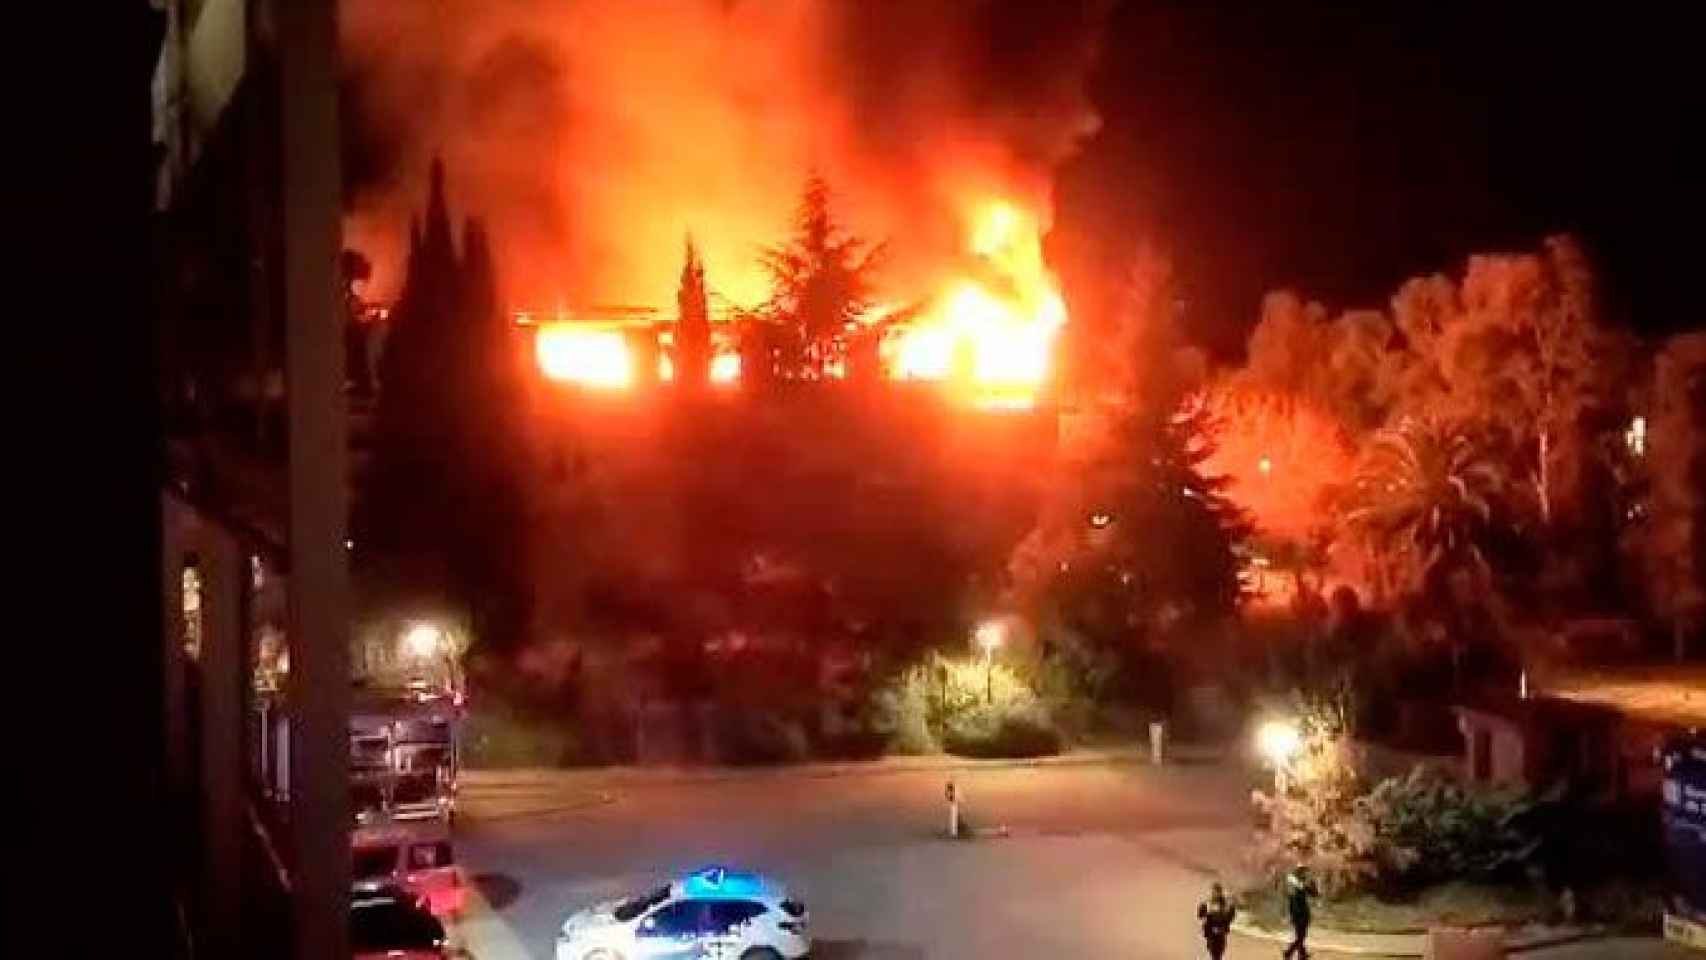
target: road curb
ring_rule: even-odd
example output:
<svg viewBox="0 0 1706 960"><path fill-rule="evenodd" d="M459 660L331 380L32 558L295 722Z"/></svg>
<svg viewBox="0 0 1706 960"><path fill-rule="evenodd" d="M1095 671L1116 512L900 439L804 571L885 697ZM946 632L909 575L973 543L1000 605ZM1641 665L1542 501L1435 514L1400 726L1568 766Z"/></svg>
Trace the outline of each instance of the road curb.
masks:
<svg viewBox="0 0 1706 960"><path fill-rule="evenodd" d="M1383 934L1346 932L1319 926L1311 926L1308 945L1318 950L1357 956L1419 958L1426 954L1427 933ZM1561 927L1506 929L1505 953L1514 954L1606 937L1609 931L1600 927ZM1291 931L1274 930L1241 918L1234 921L1231 931L1247 938L1279 943L1290 943Z"/></svg>
<svg viewBox="0 0 1706 960"><path fill-rule="evenodd" d="M1423 957L1425 945L1425 934L1352 934L1312 925L1310 929L1309 945L1312 949L1356 956L1389 957ZM1233 933L1252 939L1278 943L1289 943L1292 938L1291 931L1276 931L1241 918L1235 920L1231 929Z"/></svg>
<svg viewBox="0 0 1706 960"><path fill-rule="evenodd" d="M608 791L589 791L589 796L570 802L543 803L536 806L522 806L518 809L487 813L470 810L461 815L470 824L496 823L524 819L545 818L582 812L611 805L617 801L616 795ZM475 803L494 803L506 798L494 797L475 798Z"/></svg>
<svg viewBox="0 0 1706 960"><path fill-rule="evenodd" d="M820 779L938 771L943 773L999 769L1128 764L1150 766L1147 750L1122 749L1075 752L1052 756L1018 759L978 759L946 756L797 764L763 767L647 767L631 766L575 768L519 768L508 770L464 770L461 776L465 790L498 790L552 786L577 777L597 778L601 783L626 785L702 783L778 778ZM1193 750L1187 755L1197 761L1217 759L1219 754Z"/></svg>

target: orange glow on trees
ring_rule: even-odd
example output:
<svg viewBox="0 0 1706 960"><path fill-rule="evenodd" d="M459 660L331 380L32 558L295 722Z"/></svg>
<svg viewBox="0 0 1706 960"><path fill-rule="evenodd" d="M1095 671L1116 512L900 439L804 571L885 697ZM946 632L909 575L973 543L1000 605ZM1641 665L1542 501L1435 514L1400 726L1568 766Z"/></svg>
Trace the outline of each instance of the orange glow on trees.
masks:
<svg viewBox="0 0 1706 960"><path fill-rule="evenodd" d="M1216 424L1215 444L1204 466L1207 473L1228 478L1227 496L1248 514L1257 532L1266 538L1306 544L1333 523L1326 504L1329 493L1353 474L1355 462L1351 439L1332 416L1297 394L1262 389L1225 381L1209 389L1204 399Z"/></svg>

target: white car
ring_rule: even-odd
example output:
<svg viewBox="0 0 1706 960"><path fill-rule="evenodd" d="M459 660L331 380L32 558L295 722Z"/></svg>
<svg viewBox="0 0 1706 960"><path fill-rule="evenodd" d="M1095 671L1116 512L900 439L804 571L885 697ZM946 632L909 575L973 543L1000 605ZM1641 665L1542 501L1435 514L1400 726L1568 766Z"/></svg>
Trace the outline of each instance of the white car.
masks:
<svg viewBox="0 0 1706 960"><path fill-rule="evenodd" d="M708 866L638 896L599 904L571 914L563 923L556 940L555 960L799 960L809 955L811 947L806 908L775 881L760 874Z"/></svg>

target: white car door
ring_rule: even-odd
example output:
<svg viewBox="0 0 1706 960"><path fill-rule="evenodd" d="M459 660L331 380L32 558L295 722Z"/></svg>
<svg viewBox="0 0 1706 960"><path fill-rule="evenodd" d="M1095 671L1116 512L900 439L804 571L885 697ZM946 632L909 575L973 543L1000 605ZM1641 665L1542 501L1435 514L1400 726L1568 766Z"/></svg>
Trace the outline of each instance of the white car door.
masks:
<svg viewBox="0 0 1706 960"><path fill-rule="evenodd" d="M699 942L704 924L705 905L702 901L678 900L659 907L640 921L635 931L635 960L700 960Z"/></svg>

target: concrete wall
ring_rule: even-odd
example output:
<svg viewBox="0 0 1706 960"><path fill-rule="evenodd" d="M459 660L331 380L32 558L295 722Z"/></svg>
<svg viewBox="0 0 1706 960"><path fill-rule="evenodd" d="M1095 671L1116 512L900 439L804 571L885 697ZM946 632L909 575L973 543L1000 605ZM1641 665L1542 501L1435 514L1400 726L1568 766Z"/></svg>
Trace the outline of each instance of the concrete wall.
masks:
<svg viewBox="0 0 1706 960"><path fill-rule="evenodd" d="M195 822L189 825L200 842L192 861L178 864L191 889L185 891L196 906L202 938L200 947L210 955L227 955L238 946L235 922L241 902L242 851L247 823L246 689L248 685L245 605L249 555L238 535L169 492L162 496L162 591L168 768L173 796L183 801ZM183 572L190 563L201 573L199 646L187 648Z"/></svg>

